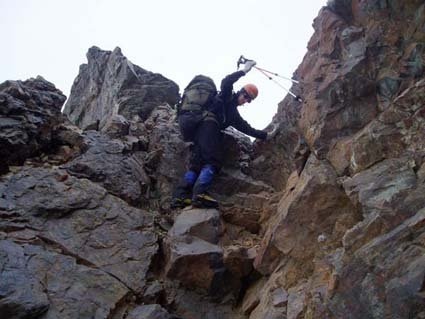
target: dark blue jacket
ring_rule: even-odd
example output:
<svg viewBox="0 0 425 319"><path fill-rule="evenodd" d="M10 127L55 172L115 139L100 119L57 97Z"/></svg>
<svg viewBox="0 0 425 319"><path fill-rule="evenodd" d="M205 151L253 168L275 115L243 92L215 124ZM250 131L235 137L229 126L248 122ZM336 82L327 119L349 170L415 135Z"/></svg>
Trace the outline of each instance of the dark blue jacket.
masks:
<svg viewBox="0 0 425 319"><path fill-rule="evenodd" d="M242 71L237 71L225 77L221 83L221 90L215 99L210 109L216 116L220 126L220 129L224 129L229 126L231 126L244 133L255 138L266 139L267 135L265 131L255 129L251 127L249 123L242 118L237 108L238 106L238 98L237 94L233 92L233 84L241 77L246 74Z"/></svg>

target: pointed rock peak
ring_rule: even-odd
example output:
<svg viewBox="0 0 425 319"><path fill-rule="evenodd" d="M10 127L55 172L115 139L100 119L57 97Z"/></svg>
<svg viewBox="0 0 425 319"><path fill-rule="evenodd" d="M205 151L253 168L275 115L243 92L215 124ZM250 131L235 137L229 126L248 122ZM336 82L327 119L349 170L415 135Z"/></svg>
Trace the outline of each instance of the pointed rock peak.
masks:
<svg viewBox="0 0 425 319"><path fill-rule="evenodd" d="M130 120L137 117L146 120L154 109L164 104L175 105L179 99L179 88L175 83L159 74L149 72L132 63L123 55L119 46L112 51L106 51L94 46L88 50L87 57L88 63L80 68L80 72L73 84L70 96L63 111L73 123L84 129L92 127L94 123L99 129L103 128L111 117L117 114L121 115Z"/></svg>
<svg viewBox="0 0 425 319"><path fill-rule="evenodd" d="M106 56L106 58L110 56L112 52L110 51L103 50L96 46L91 46L93 47L90 47L86 55L88 62L95 60L99 60L105 58Z"/></svg>
<svg viewBox="0 0 425 319"><path fill-rule="evenodd" d="M123 55L120 47L117 46L113 51L113 54L116 55Z"/></svg>

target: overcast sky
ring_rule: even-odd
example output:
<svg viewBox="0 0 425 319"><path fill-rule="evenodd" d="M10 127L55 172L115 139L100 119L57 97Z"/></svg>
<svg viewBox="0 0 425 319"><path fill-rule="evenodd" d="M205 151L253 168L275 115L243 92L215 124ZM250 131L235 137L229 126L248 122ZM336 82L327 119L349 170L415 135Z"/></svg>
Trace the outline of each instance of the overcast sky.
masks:
<svg viewBox="0 0 425 319"><path fill-rule="evenodd" d="M218 86L224 76L236 70L236 62L241 54L257 61L257 65L290 78L303 59L308 41L313 33L312 23L322 6L326 4L326 0L209 0L119 0L0 0L0 32L2 41L0 83L6 80L23 80L40 75L54 84L68 97L73 82L77 75L80 65L87 62L86 55L88 48L95 45L104 50L112 50L118 46L130 61L147 70L161 74L177 83L181 91L195 74L210 75ZM285 91L256 70L253 70L234 85L236 90L245 83L254 82L260 89L259 97L249 105L240 108L241 115L254 127L262 129L270 122L277 109L277 104L287 95ZM292 84L277 78L288 89Z"/></svg>

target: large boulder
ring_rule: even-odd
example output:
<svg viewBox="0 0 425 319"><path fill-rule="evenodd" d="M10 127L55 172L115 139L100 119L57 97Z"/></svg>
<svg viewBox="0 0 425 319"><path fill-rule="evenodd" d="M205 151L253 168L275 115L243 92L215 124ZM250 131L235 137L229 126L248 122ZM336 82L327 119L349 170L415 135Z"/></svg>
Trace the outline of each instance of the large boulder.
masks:
<svg viewBox="0 0 425 319"><path fill-rule="evenodd" d="M178 216L174 222L173 226L167 234L172 238L180 236L189 235L194 236L213 244L218 244L220 238L223 232L223 225L218 211L214 209L193 209L184 211L180 214Z"/></svg>
<svg viewBox="0 0 425 319"><path fill-rule="evenodd" d="M195 287L200 288L210 294L216 294L222 283L224 277L225 271L223 260L223 249L217 245L222 231L218 211L213 209L201 210L194 209L186 211L179 215L173 226L169 231L165 243L165 254L166 258L165 273L167 277L177 280L187 287Z"/></svg>
<svg viewBox="0 0 425 319"><path fill-rule="evenodd" d="M64 119L61 114L61 108L66 99L60 90L56 89L54 85L40 77L23 81L6 81L0 85L0 156L2 159L0 165L0 174L7 172L10 165L22 165L27 158L35 156L44 152L49 153L56 147L55 132Z"/></svg>
<svg viewBox="0 0 425 319"><path fill-rule="evenodd" d="M213 184L212 191L221 204L220 209L224 220L229 223L240 226L252 233L258 233L261 226L261 219L270 197L270 193L273 192L273 188L262 181L256 180L239 169L225 167L221 172Z"/></svg>

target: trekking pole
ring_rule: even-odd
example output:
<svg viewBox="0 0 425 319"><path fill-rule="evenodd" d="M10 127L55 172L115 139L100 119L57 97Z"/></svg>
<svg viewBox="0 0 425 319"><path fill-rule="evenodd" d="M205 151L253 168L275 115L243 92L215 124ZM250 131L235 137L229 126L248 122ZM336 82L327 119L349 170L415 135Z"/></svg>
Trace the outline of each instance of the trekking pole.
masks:
<svg viewBox="0 0 425 319"><path fill-rule="evenodd" d="M299 81L286 77L282 76L278 74L264 69L256 66L253 67L255 68L264 75L270 80L271 80L280 87L286 91L298 101L303 103L303 101L300 96L297 95L287 88L270 76L268 75L270 74L290 81L294 83L299 84ZM249 61L253 61L251 60L246 58L242 55L238 58L237 65L238 70L240 65L240 64L244 64Z"/></svg>
<svg viewBox="0 0 425 319"><path fill-rule="evenodd" d="M300 82L294 79L282 76L277 73L272 72L256 66L253 67L256 68L256 69L273 75L284 79L287 80L288 80L294 83L299 84Z"/></svg>
<svg viewBox="0 0 425 319"><path fill-rule="evenodd" d="M258 68L255 68L263 74L270 80L271 80L286 91L298 101L300 102L304 102L303 101L300 96L297 95L287 88L285 87L280 83L265 73L262 69Z"/></svg>

